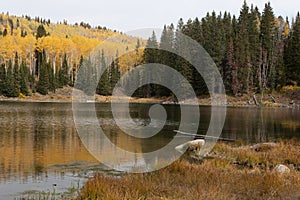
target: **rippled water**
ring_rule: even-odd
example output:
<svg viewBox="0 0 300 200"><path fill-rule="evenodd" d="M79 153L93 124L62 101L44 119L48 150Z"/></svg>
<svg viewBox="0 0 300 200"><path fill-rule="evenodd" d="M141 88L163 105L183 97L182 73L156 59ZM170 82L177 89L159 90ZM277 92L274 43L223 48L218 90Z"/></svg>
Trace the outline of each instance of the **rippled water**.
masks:
<svg viewBox="0 0 300 200"><path fill-rule="evenodd" d="M97 170L108 170L94 158L85 148L77 134L74 124L71 103L34 103L12 102L0 102L0 199L8 199L26 193L37 191L65 191L70 187L76 185L82 186L86 177L91 175ZM300 110L283 108L227 108L227 116L222 136L233 139L238 139L255 142L285 138L300 137ZM110 104L95 104L99 122L104 131L117 146L133 152L136 151L149 152L160 148L169 143L174 135L173 130L178 128L180 119L180 110L178 105L165 105L168 117L164 129L158 134L145 142L122 133L112 118ZM132 104L130 108L130 115L136 123L142 125L149 123L148 112L150 105L144 104ZM210 121L211 111L210 107L200 107L200 117L199 134L205 134ZM91 122L87 121L84 125L88 127Z"/></svg>

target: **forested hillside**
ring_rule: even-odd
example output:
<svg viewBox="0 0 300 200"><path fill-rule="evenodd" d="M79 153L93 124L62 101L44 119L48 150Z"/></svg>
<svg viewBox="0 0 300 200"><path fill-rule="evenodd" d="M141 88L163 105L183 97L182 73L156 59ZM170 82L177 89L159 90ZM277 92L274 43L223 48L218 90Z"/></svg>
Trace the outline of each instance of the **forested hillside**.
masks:
<svg viewBox="0 0 300 200"><path fill-rule="evenodd" d="M85 90L95 81L99 71L93 69L89 55L100 43L110 37L115 38L105 42L101 49L97 49L99 66L108 67L98 83L96 93L103 95L110 95L118 80L124 73L138 66L147 63L160 63L172 67L183 75L193 87L198 96L208 93L203 79L191 64L175 54L182 51L180 33L187 35L203 46L213 59L223 79L227 94L239 96L244 94L248 94L278 91L286 85L300 86L300 17L299 13L292 19L275 15L270 3L266 3L262 11L253 5L249 6L244 2L238 17L227 12L221 13L209 13L201 19L197 18L184 21L180 19L176 27L172 24L164 27L160 40L156 38L155 32L146 43L142 40L99 26L93 28L87 23L82 22L78 24L70 25L65 21L61 23L52 23L48 20L37 18L32 19L28 16L18 17L0 14L0 94L5 96L16 97L21 94L29 95L35 92L46 94L66 85L74 86L75 79L79 80L77 87L89 93L94 91ZM166 88L151 83L137 90L134 95L140 97L160 97L174 95ZM137 80L129 79L137 84L144 79L150 78L141 72L133 77ZM176 53L172 53L160 50L163 47L172 48ZM195 56L192 49L185 49L186 53L191 57ZM122 84L126 87L127 82L125 78ZM181 84L174 80L169 80L176 84ZM77 78L78 70L82 71ZM128 51L128 49L135 49L135 51Z"/></svg>
<svg viewBox="0 0 300 200"><path fill-rule="evenodd" d="M28 16L19 17L11 16L8 14L0 14L0 95L12 97L17 97L21 92L24 96L36 92L46 94L50 91L55 91L55 89L67 85L73 85L75 80L78 69L82 61L88 57L90 53L101 43L108 38L113 38L113 40L105 41L99 53L107 64L117 56L118 51L125 51L126 49L135 48L138 38L130 37L119 32L110 30L105 27L98 26L93 28L87 23L82 22L71 25L65 21L57 23L53 23L49 20L42 19L38 17L32 18ZM129 60L124 61L120 60L118 68L122 71L127 70L127 64L133 61ZM143 41L138 41L142 45Z"/></svg>

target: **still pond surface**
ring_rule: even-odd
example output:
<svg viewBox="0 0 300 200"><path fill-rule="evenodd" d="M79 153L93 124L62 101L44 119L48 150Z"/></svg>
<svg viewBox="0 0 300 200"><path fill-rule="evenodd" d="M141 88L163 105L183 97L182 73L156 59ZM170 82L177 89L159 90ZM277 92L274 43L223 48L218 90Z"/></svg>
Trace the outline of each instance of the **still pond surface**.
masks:
<svg viewBox="0 0 300 200"><path fill-rule="evenodd" d="M83 145L76 131L74 123L71 103L36 103L14 102L0 102L0 199L11 199L39 191L50 192L64 192L71 188L78 188L82 186L87 177L93 176L93 172L109 170L94 158ZM282 138L300 137L300 110L284 108L227 108L227 116L223 130L222 137L251 142L270 141ZM180 107L176 105L164 105L168 114L167 121L162 131L156 136L149 138L151 145L145 145L139 149L146 152L152 151L166 145L174 136L173 129L178 129L180 121ZM104 131L112 136L112 140L116 140L119 147L131 146L137 148L136 142L133 138L121 133L113 119L110 104L95 104L98 118ZM148 111L151 104L130 104L130 113L132 118L142 124L149 124ZM205 134L210 121L211 111L210 107L200 107L200 120L198 133Z"/></svg>

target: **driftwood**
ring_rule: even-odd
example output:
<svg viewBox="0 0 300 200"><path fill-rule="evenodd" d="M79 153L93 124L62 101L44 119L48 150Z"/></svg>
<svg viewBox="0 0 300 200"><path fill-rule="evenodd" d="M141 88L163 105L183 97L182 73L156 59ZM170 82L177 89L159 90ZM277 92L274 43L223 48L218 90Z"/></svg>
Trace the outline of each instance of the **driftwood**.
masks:
<svg viewBox="0 0 300 200"><path fill-rule="evenodd" d="M263 143L260 143L250 146L250 149L256 151L260 152L262 151L266 151L270 150L279 146L279 144L272 142L267 142Z"/></svg>
<svg viewBox="0 0 300 200"><path fill-rule="evenodd" d="M257 100L255 95L253 95L253 99L256 106L257 105L258 107L259 104Z"/></svg>
<svg viewBox="0 0 300 200"><path fill-rule="evenodd" d="M275 98L271 95L269 95L273 103L277 103L276 102Z"/></svg>
<svg viewBox="0 0 300 200"><path fill-rule="evenodd" d="M197 139L211 139L223 141L234 142L236 141L234 139L224 138L217 137L204 135L197 134L193 134L189 133L176 130L174 130L174 132L179 133L183 135L190 136L194 136L196 140Z"/></svg>

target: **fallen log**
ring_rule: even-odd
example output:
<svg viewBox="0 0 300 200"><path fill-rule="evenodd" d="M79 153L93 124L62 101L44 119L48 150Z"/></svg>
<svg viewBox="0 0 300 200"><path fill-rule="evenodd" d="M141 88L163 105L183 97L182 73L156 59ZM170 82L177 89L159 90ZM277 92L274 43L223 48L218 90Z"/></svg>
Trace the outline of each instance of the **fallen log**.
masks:
<svg viewBox="0 0 300 200"><path fill-rule="evenodd" d="M194 134L189 133L176 130L174 130L174 132L179 133L183 135L190 136L194 136L196 140L197 139L213 139L223 141L231 142L235 142L235 140L234 139L224 138L217 137L211 136L206 135Z"/></svg>

